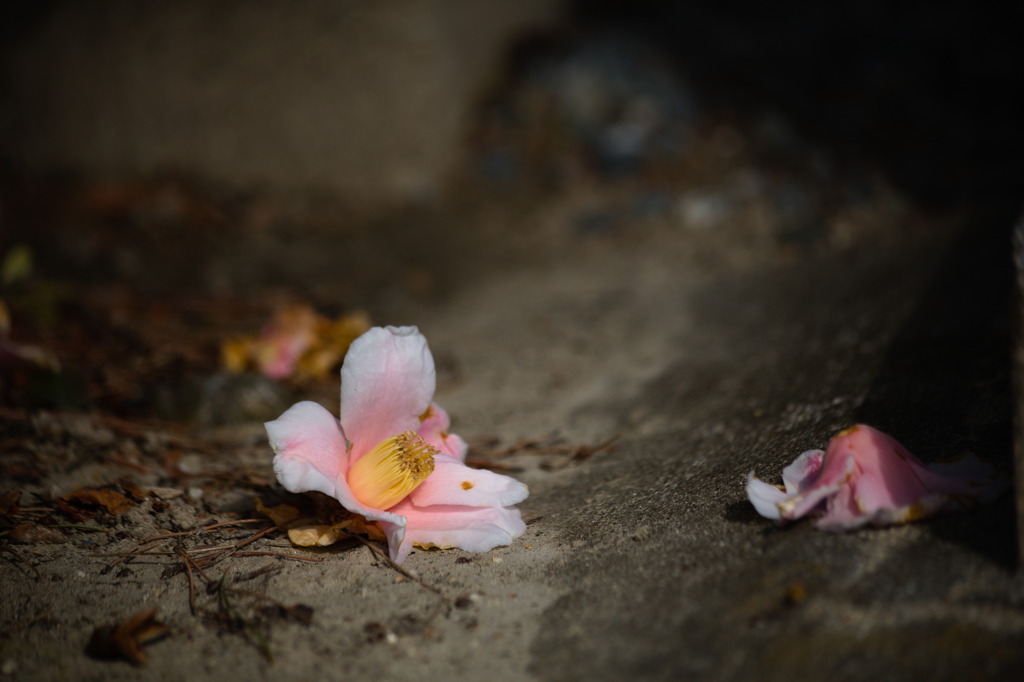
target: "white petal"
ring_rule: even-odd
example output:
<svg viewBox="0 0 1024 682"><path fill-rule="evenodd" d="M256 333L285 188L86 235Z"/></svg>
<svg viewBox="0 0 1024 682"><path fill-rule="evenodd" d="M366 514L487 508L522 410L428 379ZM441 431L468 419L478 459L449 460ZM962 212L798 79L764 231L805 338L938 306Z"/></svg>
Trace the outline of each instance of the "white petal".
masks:
<svg viewBox="0 0 1024 682"><path fill-rule="evenodd" d="M516 504L524 500L528 495L527 487L515 479L486 470L470 468L455 458L439 454L435 459L435 469L425 481L410 494L409 499L418 507L425 507L433 505L456 505L480 507L503 507Z"/></svg>
<svg viewBox="0 0 1024 682"><path fill-rule="evenodd" d="M748 473L746 491L749 499L758 513L764 517L775 520L781 520L781 515L778 504L788 499L789 495L775 486L766 483L755 477L753 471Z"/></svg>
<svg viewBox="0 0 1024 682"><path fill-rule="evenodd" d="M353 462L386 438L408 430L416 431L420 425L419 416L427 410L435 389L435 367L426 340L416 327L376 327L368 331L353 342L346 355L341 372L341 424L352 445L350 456Z"/></svg>
<svg viewBox="0 0 1024 682"><path fill-rule="evenodd" d="M336 479L347 470L347 459L345 449L345 439L338 422L326 409L314 402L304 401L293 406L277 419L265 424L271 446L275 453L273 468L281 484L291 492L319 491L334 496Z"/></svg>
<svg viewBox="0 0 1024 682"><path fill-rule="evenodd" d="M801 491L811 484L820 471L824 454L823 450L817 449L804 451L796 460L783 469L782 476L787 493L793 494Z"/></svg>
<svg viewBox="0 0 1024 682"><path fill-rule="evenodd" d="M521 518L520 512L514 507L465 507L442 505L422 508L413 506L407 499L392 510L407 517L405 543L433 544L439 547L457 547L468 551L483 552L509 543L524 532L526 527Z"/></svg>

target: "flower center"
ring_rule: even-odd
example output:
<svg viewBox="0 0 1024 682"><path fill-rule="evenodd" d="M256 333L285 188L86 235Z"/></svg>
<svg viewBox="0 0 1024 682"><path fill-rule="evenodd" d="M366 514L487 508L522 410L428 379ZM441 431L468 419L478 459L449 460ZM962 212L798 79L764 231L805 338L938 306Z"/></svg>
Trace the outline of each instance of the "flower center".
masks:
<svg viewBox="0 0 1024 682"><path fill-rule="evenodd" d="M435 465L434 456L440 453L411 430L384 439L354 464L349 470L347 479L354 496L365 505L377 509L385 510L393 506L403 499L426 479L433 472Z"/></svg>

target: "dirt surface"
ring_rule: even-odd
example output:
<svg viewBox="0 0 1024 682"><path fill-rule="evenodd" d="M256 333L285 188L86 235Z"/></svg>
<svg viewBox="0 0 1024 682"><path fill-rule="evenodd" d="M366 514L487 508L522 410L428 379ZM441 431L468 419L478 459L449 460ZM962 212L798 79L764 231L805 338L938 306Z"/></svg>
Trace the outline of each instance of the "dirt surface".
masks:
<svg viewBox="0 0 1024 682"><path fill-rule="evenodd" d="M456 551L415 551L401 571L356 540L318 551L294 547L254 510L254 497L270 504L285 499L270 470L271 454L261 424L238 414L204 424L94 410L4 408L5 491L21 490L20 506L8 509L3 562L3 670L20 680L135 679L133 664L85 655L93 630L156 606L168 633L147 647L144 673L154 679L245 677L301 679L322 675L415 679L425 671L447 679L675 678L680 674L738 680L770 670L859 678L870 669L952 679L969 670L1007 677L1020 669L1021 587L1009 567L1013 554L1009 501L970 515L902 528L829 536L804 524L781 531L754 514L742 490L747 470L773 479L791 457L873 410L873 423L896 432L926 460L952 455L967 447L1007 464L1005 400L997 375L974 374L973 407L985 399L999 410L978 409L961 423L919 422L902 402L878 398L902 386L884 371L950 249L951 230L933 226L880 243L873 236L847 247L719 249L720 234L686 232L678 224L638 221L598 236L527 227L545 221L556 226L567 199L540 201L522 225L529 245L545 243L544 253L521 264L462 263L466 277L433 296L383 288L370 307L376 322L419 324L439 361L439 402L454 415L454 429L475 444L471 456L527 482L532 496L521 506L529 530L511 546L478 556ZM307 386L289 386L260 408L269 415L302 394L337 410L334 375ZM195 312L176 342L214 354L213 331L226 325ZM96 486L118 493L124 511L66 497ZM189 371L216 373L216 360L199 356ZM16 534L12 527L25 523L60 537ZM92 396L93 405L132 403L108 394ZM133 409L156 411L142 390ZM205 400L238 400L230 391ZM935 389L920 385L910 399Z"/></svg>
<svg viewBox="0 0 1024 682"><path fill-rule="evenodd" d="M634 48L600 40L523 70L486 100L463 151L464 170L435 201L366 213L329 196L227 187L183 175L110 180L4 177L3 299L10 320L0 339L0 676L18 680L338 679L565 680L1020 679L1024 672L1024 585L1016 572L1012 496L971 512L894 528L829 535L804 522L780 529L756 514L743 491L749 470L772 482L796 455L860 420L887 431L928 462L972 451L1008 471L1011 465L1005 214L960 204L930 211L873 169L845 163L774 117L744 119L709 109L686 114L686 88L655 77L653 106L681 126L660 128L629 154L578 102L557 100L566 82L613 53L628 75ZM521 508L528 530L510 546L484 553L415 550L400 568L389 563L379 542L353 537L326 548L297 547L260 512L261 505L287 504L327 517L326 501L286 494L275 481L263 423L302 398L338 411L338 372L300 380L226 371L220 356L225 340L257 332L285 302L302 302L329 317L363 310L375 324L418 325L430 343L438 367L438 400L471 446L470 462L517 477L531 488Z"/></svg>

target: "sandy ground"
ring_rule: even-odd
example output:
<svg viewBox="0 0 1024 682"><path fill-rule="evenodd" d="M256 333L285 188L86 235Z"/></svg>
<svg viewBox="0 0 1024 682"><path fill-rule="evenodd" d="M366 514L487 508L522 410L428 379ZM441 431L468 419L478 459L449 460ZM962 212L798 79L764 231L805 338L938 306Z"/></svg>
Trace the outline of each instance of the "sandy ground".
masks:
<svg viewBox="0 0 1024 682"><path fill-rule="evenodd" d="M971 253L942 222L921 230L892 228L883 240L870 231L849 245L796 249L646 220L593 236L564 230L564 198L539 204L520 224L548 224L510 241L509 259L468 252L441 294L419 297L382 289L373 306L377 323L418 324L430 342L439 367L439 400L479 457L523 480L532 492L521 508L529 529L510 546L479 555L456 551L414 551L400 572L367 546L351 541L320 550L293 548L278 530L264 536L193 576L194 595L179 551L201 558L206 548L237 544L268 525L264 521L197 531L216 522L256 518L253 499L283 500L270 472L271 453L258 420L205 429L67 411L6 411L6 460L42 462L43 476L27 484L9 471L3 490L23 490L20 518L68 522L53 511L55 497L120 479L132 508L82 521L100 532L64 527L65 542L7 542L2 562L0 670L10 680L221 679L547 680L820 678L1013 679L1024 671L1024 591L1014 572L1010 500L973 513L905 527L831 536L804 524L779 530L753 513L742 487L751 468L770 480L802 449L822 446L833 432L863 418L898 434L925 460L970 449L1008 465L1006 401L997 364L955 358L963 348L934 341L936 328L959 340L957 316L934 312L932 293L957 274L946 259L972 266ZM85 653L95 628L123 621L153 606L167 634L146 646L144 667ZM305 392L335 411L337 386L330 378ZM949 380L941 381L913 362L924 347ZM971 382L972 394L949 399L948 383ZM177 534L146 546L159 554L128 556L165 532ZM562 446L553 452L521 443L535 438ZM908 214L885 209L877 217L907 222Z"/></svg>

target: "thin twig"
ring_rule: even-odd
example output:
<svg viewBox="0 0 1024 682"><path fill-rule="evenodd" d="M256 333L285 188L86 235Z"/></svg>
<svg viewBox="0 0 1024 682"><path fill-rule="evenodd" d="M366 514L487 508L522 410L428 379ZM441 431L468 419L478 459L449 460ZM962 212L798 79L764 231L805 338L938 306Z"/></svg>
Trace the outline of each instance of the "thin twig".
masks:
<svg viewBox="0 0 1024 682"><path fill-rule="evenodd" d="M427 583L414 574L408 571L395 562L386 554L370 541L358 535L343 531L363 544L372 552L388 564L392 568L404 576L436 594L446 601L448 600L447 596L438 588Z"/></svg>
<svg viewBox="0 0 1024 682"><path fill-rule="evenodd" d="M196 547L191 550L193 554L200 553L221 552L230 549L234 547L231 543L226 545L222 545L209 547Z"/></svg>
<svg viewBox="0 0 1024 682"><path fill-rule="evenodd" d="M543 435L525 438L503 447L486 450L482 453L490 458L498 458L510 455L525 450L536 450L541 443L549 442L555 438L554 432Z"/></svg>
<svg viewBox="0 0 1024 682"><path fill-rule="evenodd" d="M493 461L483 458L468 458L464 461L466 465L473 468L484 469L514 473L522 470L522 468L516 466Z"/></svg>
<svg viewBox="0 0 1024 682"><path fill-rule="evenodd" d="M275 525L271 525L235 544L227 547L218 554L195 560L196 567L204 566L210 566L223 559L233 555L240 549L260 538L277 529Z"/></svg>
<svg viewBox="0 0 1024 682"><path fill-rule="evenodd" d="M191 535L209 531L221 527L246 524L251 523L265 522L265 519L244 519L242 520L230 521L217 523L187 531L167 533L145 539L140 542L144 544L154 541L183 536Z"/></svg>
<svg viewBox="0 0 1024 682"><path fill-rule="evenodd" d="M323 562L323 559L312 557L307 557L299 555L261 551L250 551L246 552L235 552L232 556L243 557L250 557L263 556L283 558L316 563Z"/></svg>
<svg viewBox="0 0 1024 682"><path fill-rule="evenodd" d="M218 602L222 611L230 620L239 624L248 637L270 664L274 662L274 657L265 634L257 627L242 617L230 602L228 594L231 590L227 586L227 577L232 567L228 566L218 584Z"/></svg>
<svg viewBox="0 0 1024 682"><path fill-rule="evenodd" d="M112 532L110 529L82 524L53 524L46 527L57 529L71 529L95 532L101 532L108 533Z"/></svg>
<svg viewBox="0 0 1024 682"><path fill-rule="evenodd" d="M182 559L186 570L189 587L189 604L191 615L196 616L196 603L195 605L196 594L194 577L190 558L181 548L177 548L177 553Z"/></svg>

